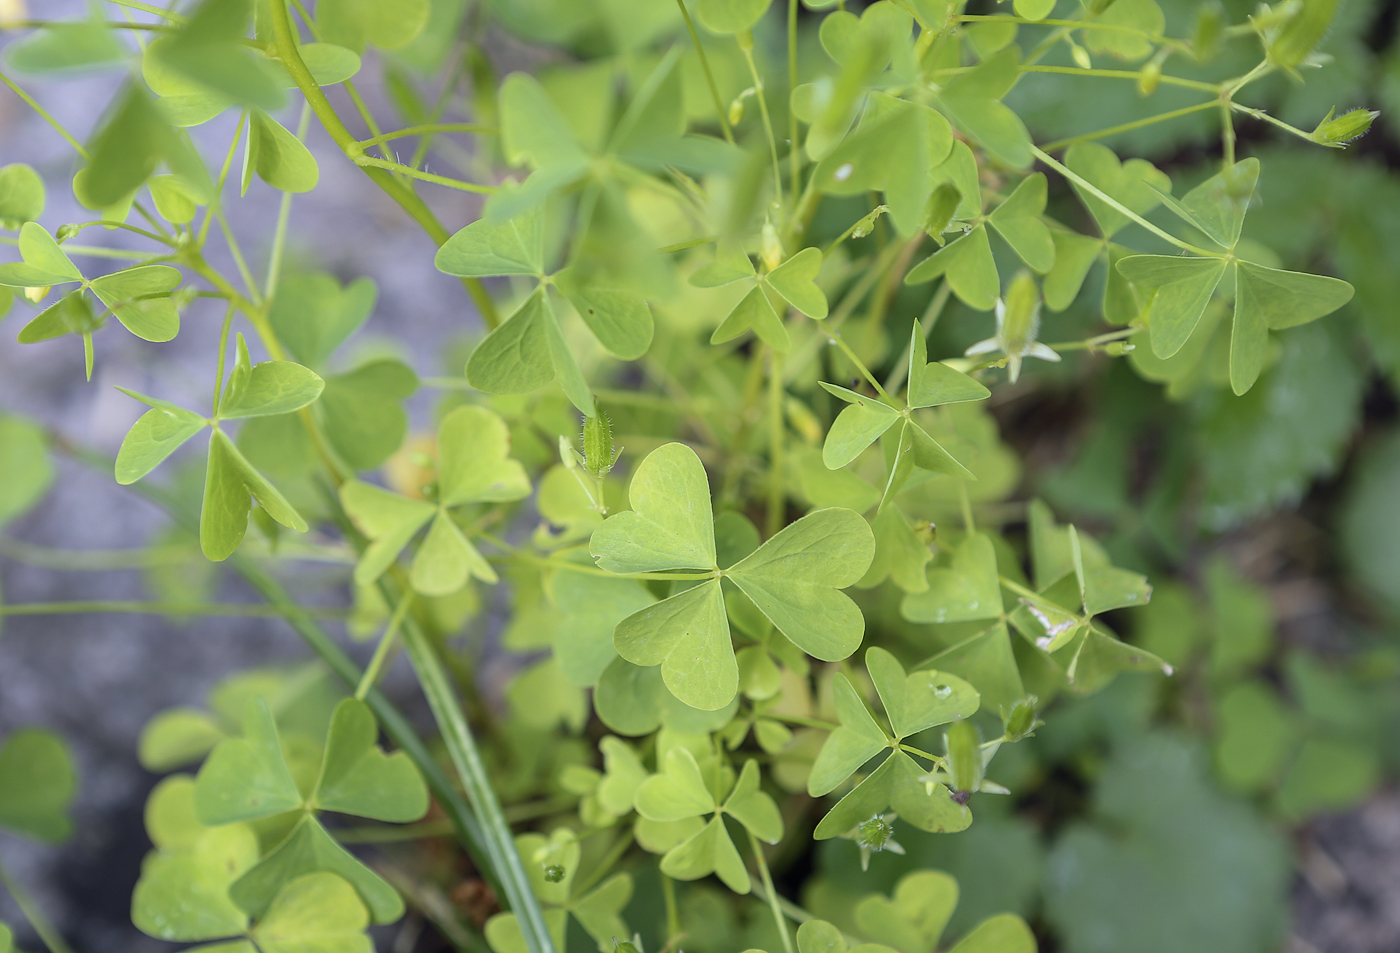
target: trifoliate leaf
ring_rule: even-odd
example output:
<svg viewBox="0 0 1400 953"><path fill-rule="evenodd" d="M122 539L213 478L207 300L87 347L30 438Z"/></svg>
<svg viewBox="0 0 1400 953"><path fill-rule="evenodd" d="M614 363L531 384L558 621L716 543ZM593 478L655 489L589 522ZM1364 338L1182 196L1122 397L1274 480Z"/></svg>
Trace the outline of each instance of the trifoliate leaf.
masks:
<svg viewBox="0 0 1400 953"><path fill-rule="evenodd" d="M763 276L763 280L792 306L809 317L820 320L827 316L828 306L825 295L817 285L815 280L822 266L822 255L820 249L808 247L793 255L772 271Z"/></svg>
<svg viewBox="0 0 1400 953"><path fill-rule="evenodd" d="M264 916L286 885L307 874L322 872L334 874L350 883L368 910L374 923L392 923L404 914L404 904L396 890L342 847L313 816L302 817L284 840L232 884L229 895L238 907L255 918Z"/></svg>
<svg viewBox="0 0 1400 953"><path fill-rule="evenodd" d="M905 280L905 284L921 284L946 274L950 286L959 299L975 310L984 311L992 310L1000 292L1000 280L984 225L978 225L968 233L948 244L910 271Z"/></svg>
<svg viewBox="0 0 1400 953"><path fill-rule="evenodd" d="M351 520L371 541L356 567L354 580L361 585L371 583L389 567L416 533L435 515L437 508L426 501L406 498L370 484L352 480L342 485L340 492L341 502Z"/></svg>
<svg viewBox="0 0 1400 953"><path fill-rule="evenodd" d="M765 292L763 283L757 283L740 301L711 335L710 344L720 344L738 337L747 331L753 330L763 342L781 352L785 352L791 348L790 338L781 318Z"/></svg>

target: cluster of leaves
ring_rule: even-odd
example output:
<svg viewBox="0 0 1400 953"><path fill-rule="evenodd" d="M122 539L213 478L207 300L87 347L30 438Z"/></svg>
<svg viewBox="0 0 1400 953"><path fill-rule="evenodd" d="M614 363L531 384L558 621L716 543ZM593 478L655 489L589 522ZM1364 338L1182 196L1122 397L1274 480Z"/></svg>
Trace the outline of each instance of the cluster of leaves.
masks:
<svg viewBox="0 0 1400 953"><path fill-rule="evenodd" d="M351 561L358 632L383 632L360 690L298 732L267 678L223 686L209 707L162 714L142 738L143 763L162 771L205 759L198 775L167 778L147 805L152 850L132 904L135 924L162 939L273 951L369 948L365 928L403 915L401 894L336 842L320 812L407 823L427 812L426 761L382 752L366 697L402 635L482 831L463 834L512 907L479 925L496 953L561 950L574 923L605 951L628 934L638 870L763 895L784 948L794 949L768 867L809 832L862 860L906 851L900 839L970 831L989 794L1020 793L986 777L1030 737L1057 696L1094 694L1122 675L1196 667L1187 623L1202 613L1179 589L1130 644L1111 627L1151 598L1140 548L1101 544L1030 495L988 403L1128 357L1108 373L1215 410L1205 438L1224 445L1318 373L1307 350L1327 329L1294 330L1349 304L1350 283L1285 268L1245 215L1269 186L1267 163L1236 155L1235 119L1268 120L1322 146L1341 146L1370 127L1371 112L1319 113L1310 133L1238 101L1256 82L1312 64L1336 6L1323 0L1261 9L1234 26L1203 5L1189 38L1170 38L1157 0L1080 4L1017 0L1012 16L936 0L878 0L857 11L791 0L785 21L767 0L490 3L366 0L205 0L146 25L156 35L133 50L100 18L40 25L6 51L11 67L32 73L133 66L82 155L72 191L98 220L45 230L43 183L26 165L0 168L0 226L14 231L20 261L0 266L0 284L39 304L54 286L73 286L20 330L22 344L78 334L90 377L106 316L154 344L176 338L184 315L224 313L208 415L147 395L114 464L118 484L141 481L207 426L198 544L207 560L225 561L254 539ZM410 443L404 403L421 381L404 362L380 356L353 364L340 349L375 310L374 284L281 270L291 196L318 187L319 162L278 114L293 102L438 242L437 271L463 280L489 326L448 380L430 432ZM1349 689L1301 656L1283 666L1302 713L1295 716L1252 671L1270 650L1259 607L1221 568L1210 575L1210 681L1221 778L1293 815L1347 801L1368 785L1334 700ZM854 926L809 919L795 935L800 952L856 950L931 953L957 905L953 879L926 870L854 905ZM1096 905L1166 830L1137 810L1129 793L1102 793L1100 815L1142 834L1125 848L1089 826L1059 841L1052 864L1099 878L1048 914L1073 950L1096 948L1080 931L1119 919ZM1140 99L1188 90L1205 101L1052 140L1028 103L1063 77L1135 78ZM1188 188L1097 140L1209 111L1223 121L1221 170ZM450 635L488 623L477 589L507 582L507 648L540 653L504 690L512 717L496 725ZM241 144L240 195L260 182L284 195L267 282L253 281L222 209ZM0 459L24 462L0 490L0 523L28 509L51 481L41 437L24 422L0 420ZM492 16L522 39L563 51L533 75L495 76L479 36ZM88 277L77 236L101 224L143 243L131 266ZM1009 913L968 929L954 950L1019 953L1035 948L1024 921ZM419 182L488 195L479 219L450 234L416 190ZM372 46L405 129L381 135L354 83ZM545 796L540 832L511 837L496 802ZM239 264L241 286L212 267L204 251L215 221ZM222 169L205 163L188 128L232 132ZM453 671L483 734L494 791L444 671ZM322 89L344 84L369 133L357 140ZM1045 495L1072 511L1101 484L1070 479ZM428 173L420 160L436 147L456 172L492 183ZM673 893L659 944L685 939ZM417 137L415 160L402 164L388 142ZM426 73L450 77L433 107ZM476 136L469 161L446 135ZM1047 345L1042 325L1073 336ZM1028 373L1027 357L1060 366Z"/></svg>

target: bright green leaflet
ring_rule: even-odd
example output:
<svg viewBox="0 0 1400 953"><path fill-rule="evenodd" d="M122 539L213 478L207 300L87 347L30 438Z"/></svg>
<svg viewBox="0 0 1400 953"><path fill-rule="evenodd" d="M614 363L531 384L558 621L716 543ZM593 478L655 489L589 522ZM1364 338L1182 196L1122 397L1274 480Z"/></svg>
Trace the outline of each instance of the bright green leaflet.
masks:
<svg viewBox="0 0 1400 953"><path fill-rule="evenodd" d="M989 311L994 307L1000 291L1000 280L985 225L978 225L969 232L949 243L910 271L905 279L905 284L921 284L945 275L957 297L974 310Z"/></svg>
<svg viewBox="0 0 1400 953"><path fill-rule="evenodd" d="M19 230L25 223L35 221L42 215L45 205L45 191L42 179L32 166L21 163L13 163L0 167L0 226L10 230ZM8 49L13 50L13 43Z"/></svg>
<svg viewBox="0 0 1400 953"><path fill-rule="evenodd" d="M1015 169L1025 168L1031 164L1030 136L1020 118L1000 100L1008 93L1019 77L1020 56L1018 47L1010 45L968 72L956 76L945 85L939 96L939 101L955 124L978 141L999 159Z"/></svg>
<svg viewBox="0 0 1400 953"><path fill-rule="evenodd" d="M735 565L721 571L718 567L708 485L704 469L694 452L682 444L669 444L649 454L636 471L628 493L633 509L610 517L593 534L589 549L602 569L621 574L668 570L697 570L696 585L624 618L617 626L614 643L623 658L642 666L660 665L667 686L683 703L706 711L722 708L736 696L739 678L719 577L725 576L748 595L772 623L808 654L831 660L845 658L859 646L865 620L854 604L837 590L855 584L867 570L875 547L868 525L854 512L841 509L819 510L790 525Z"/></svg>
<svg viewBox="0 0 1400 953"><path fill-rule="evenodd" d="M0 526L27 511L44 495L53 480L54 469L48 453L47 443L41 430L22 418L0 415L0 468L7 476L0 483Z"/></svg>
<svg viewBox="0 0 1400 953"><path fill-rule="evenodd" d="M58 736L42 729L28 728L11 732L0 746L0 828L44 842L57 843L67 839L73 829L68 810L76 789L75 771L68 749Z"/></svg>
<svg viewBox="0 0 1400 953"><path fill-rule="evenodd" d="M571 917L601 946L611 944L612 938L628 935L626 924L621 917L622 910L632 898L633 882L628 873L615 873L590 890L575 891L574 884L578 877L582 853L574 832L561 828L548 838L541 834L524 834L516 838L517 849L525 865L535 892L545 907L544 915L557 945L563 950L568 921ZM486 923L486 937L495 953L526 953L528 948L514 913L499 913ZM564 868L561 879L552 883L544 877L545 868L551 865Z"/></svg>
<svg viewBox="0 0 1400 953"><path fill-rule="evenodd" d="M1034 173L1023 180L1005 201L990 214L988 220L992 226L1033 270L1042 274L1050 271L1055 262L1055 247L1049 229L1041 219L1045 208L1047 191L1046 178L1042 173Z"/></svg>
<svg viewBox="0 0 1400 953"><path fill-rule="evenodd" d="M395 562L399 554L423 526L432 523L409 571L413 587L426 595L446 595L459 591L472 576L486 582L497 582L497 575L454 519L452 509L471 503L510 502L530 495L529 479L520 463L510 457L510 437L504 421L490 410L466 405L450 412L439 427L437 501L407 498L364 482L348 481L340 487L340 499L352 521L371 541L354 570L357 583L370 584Z"/></svg>
<svg viewBox="0 0 1400 953"><path fill-rule="evenodd" d="M719 797L711 788L693 754L685 748L674 748L665 755L663 772L650 776L637 790L635 800L638 813L646 819L659 822L676 822L713 813L713 818L695 833L666 852L661 865L664 874L689 881L715 872L734 892L747 893L750 888L749 877L722 820L724 814L731 816L755 836L769 843L776 843L782 838L783 824L776 803L759 787L760 773L756 762L747 760L731 790Z"/></svg>

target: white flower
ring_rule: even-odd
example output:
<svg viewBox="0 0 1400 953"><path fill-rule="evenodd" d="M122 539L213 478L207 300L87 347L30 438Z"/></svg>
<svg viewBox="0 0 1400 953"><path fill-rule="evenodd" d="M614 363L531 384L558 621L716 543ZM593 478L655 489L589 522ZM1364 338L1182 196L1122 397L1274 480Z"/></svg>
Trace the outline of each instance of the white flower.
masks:
<svg viewBox="0 0 1400 953"><path fill-rule="evenodd" d="M1052 362L1060 361L1060 355L1038 340L1041 301L1039 290L1032 275L1023 270L1012 282L1004 298L998 298L995 307L997 331L995 336L976 343L966 350L965 357L1000 351L1006 354L1010 380L1014 382L1018 379L1023 358L1033 357Z"/></svg>

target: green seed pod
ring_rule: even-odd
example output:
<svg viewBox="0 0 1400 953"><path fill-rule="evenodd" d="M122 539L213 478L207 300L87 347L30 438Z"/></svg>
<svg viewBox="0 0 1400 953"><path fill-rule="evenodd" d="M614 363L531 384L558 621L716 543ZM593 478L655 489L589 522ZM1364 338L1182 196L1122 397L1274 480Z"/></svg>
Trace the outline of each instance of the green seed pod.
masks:
<svg viewBox="0 0 1400 953"><path fill-rule="evenodd" d="M949 725L945 732L945 748L948 773L954 801L965 805L971 794L980 787L983 777L983 762L980 747L980 734L970 721L960 720Z"/></svg>
<svg viewBox="0 0 1400 953"><path fill-rule="evenodd" d="M1006 716L1004 722L1004 732L1007 741L1019 741L1032 734L1037 725L1036 714L1037 696L1031 695L1016 702Z"/></svg>
<svg viewBox="0 0 1400 953"><path fill-rule="evenodd" d="M857 827L855 839L858 846L864 850L875 851L880 851L885 849L891 841L894 831L892 822L881 815L876 814L862 823Z"/></svg>
<svg viewBox="0 0 1400 953"><path fill-rule="evenodd" d="M611 424L609 419L595 399L594 415L586 418L583 433L583 444L585 464L591 473L598 477L605 475L611 470L615 458Z"/></svg>

